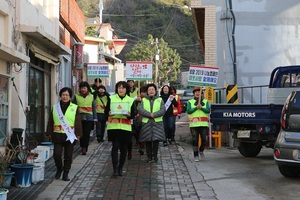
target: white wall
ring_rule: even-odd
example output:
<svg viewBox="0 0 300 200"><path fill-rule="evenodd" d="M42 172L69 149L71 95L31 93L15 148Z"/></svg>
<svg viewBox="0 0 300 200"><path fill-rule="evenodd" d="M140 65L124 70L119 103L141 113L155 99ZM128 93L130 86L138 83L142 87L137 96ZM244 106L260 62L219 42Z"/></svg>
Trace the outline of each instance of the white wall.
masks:
<svg viewBox="0 0 300 200"><path fill-rule="evenodd" d="M300 64L300 58L298 55L300 51L300 31L299 27L300 15L300 2L297 0L262 0L258 1L248 0L240 1L232 0L234 13L236 20L235 34L237 61L237 83L239 86L258 85L268 84L271 71L278 66ZM218 85L220 87L233 83L233 71L231 53L228 48L232 43L231 32L232 20L223 18L230 15L225 7L229 0L221 1L202 0L203 6L212 4L216 5L217 39L217 65L220 69Z"/></svg>

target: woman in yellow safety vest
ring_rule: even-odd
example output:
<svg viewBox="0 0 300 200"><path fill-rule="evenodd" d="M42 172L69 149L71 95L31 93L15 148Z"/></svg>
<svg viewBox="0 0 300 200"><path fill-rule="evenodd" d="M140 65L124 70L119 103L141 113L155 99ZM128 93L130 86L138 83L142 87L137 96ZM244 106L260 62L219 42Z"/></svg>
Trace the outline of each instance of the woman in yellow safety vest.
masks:
<svg viewBox="0 0 300 200"><path fill-rule="evenodd" d="M111 153L113 168L113 176L123 176L123 167L126 160L128 144L131 140L132 132L131 119L133 119L135 115L135 108L133 104L134 99L129 96L129 89L128 84L124 81L119 81L115 87L115 94L110 96L110 103L105 107L105 112L108 116L107 127L108 141L112 141L112 148ZM120 149L120 156L118 159L118 152Z"/></svg>
<svg viewBox="0 0 300 200"><path fill-rule="evenodd" d="M56 180L60 178L63 171L63 177L61 178L65 181L69 181L68 173L71 168L73 151L76 139L78 140L82 135L82 126L78 106L72 103L71 104L72 92L71 88L65 87L60 90L59 95L61 99L58 103L53 106L49 118L47 126L47 130L46 135L51 137L52 141L54 145L54 159L57 170L55 176ZM64 152L64 160L62 160L62 152Z"/></svg>
<svg viewBox="0 0 300 200"><path fill-rule="evenodd" d="M138 99L139 93L139 88L135 87L134 80L127 80L127 83L129 87L129 96L133 98L136 101ZM130 160L132 157L132 152L133 146L132 139L128 144L128 159ZM132 132L132 137L133 135L136 141L137 142L138 142L138 138L136 132L134 128L135 124L134 125L135 121L134 119L132 122L133 129ZM134 103L135 107L136 109L136 103Z"/></svg>
<svg viewBox="0 0 300 200"><path fill-rule="evenodd" d="M82 149L82 155L86 155L88 151L89 142L90 138L90 134L94 127L94 123L98 121L97 117L96 108L93 95L91 92L89 84L86 82L81 82L79 85L79 93L76 94L74 100L73 98L73 103L77 104L79 108L80 116L81 114L83 136L80 141L80 145Z"/></svg>
<svg viewBox="0 0 300 200"><path fill-rule="evenodd" d="M209 118L210 106L209 102L205 99L204 98L204 93L200 94L201 87L194 87L193 91L194 95L194 98L188 101L187 104L187 112L189 120L189 125L192 137L192 141L194 156L194 161L198 162L199 160L199 152L200 150L200 155L203 159L204 157L204 152L203 154L206 144L206 138L208 130L209 122ZM198 143L199 135L201 138L201 145L199 149L198 148Z"/></svg>
<svg viewBox="0 0 300 200"><path fill-rule="evenodd" d="M138 106L138 111L142 118L142 127L139 138L140 142L146 142L146 153L148 158L147 162L158 162L158 147L160 141L165 141L166 139L163 122L163 116L166 111L163 99L157 95L157 88L155 84L147 84L147 95L143 98L139 107Z"/></svg>
<svg viewBox="0 0 300 200"><path fill-rule="evenodd" d="M104 135L106 126L107 116L104 112L106 107L110 100L109 96L110 96L108 92L107 94L105 87L102 85L100 85L94 94L96 109L97 114L98 122L96 122L96 134L97 140L99 143L104 141Z"/></svg>

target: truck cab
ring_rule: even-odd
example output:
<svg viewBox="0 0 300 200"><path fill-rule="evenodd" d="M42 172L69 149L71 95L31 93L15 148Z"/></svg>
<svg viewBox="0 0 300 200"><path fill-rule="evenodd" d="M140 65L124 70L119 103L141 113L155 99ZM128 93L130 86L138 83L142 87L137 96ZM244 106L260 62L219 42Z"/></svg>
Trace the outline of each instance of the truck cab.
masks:
<svg viewBox="0 0 300 200"><path fill-rule="evenodd" d="M267 100L268 100L267 104L223 104L212 104L211 107L210 121L212 124L212 131L218 131L229 132L233 134L234 144L242 155L246 157L255 157L260 153L262 146L271 147L273 148L278 134L280 130L280 118L282 109L286 99L290 92L300 86L300 66L283 66L275 68L272 72L270 77Z"/></svg>
<svg viewBox="0 0 300 200"><path fill-rule="evenodd" d="M280 104L284 104L285 101L288 96L295 88L299 88L300 86L300 65L294 65L296 66L292 66L278 67L273 70L270 77L268 95L268 103Z"/></svg>

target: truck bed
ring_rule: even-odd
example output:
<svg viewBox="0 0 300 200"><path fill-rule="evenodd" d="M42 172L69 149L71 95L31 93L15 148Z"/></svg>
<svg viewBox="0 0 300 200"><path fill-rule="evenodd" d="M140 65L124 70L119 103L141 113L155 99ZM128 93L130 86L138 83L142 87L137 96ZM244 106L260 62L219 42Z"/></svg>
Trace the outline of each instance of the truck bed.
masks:
<svg viewBox="0 0 300 200"><path fill-rule="evenodd" d="M211 107L210 121L214 124L224 123L229 124L272 124L277 123L275 124L280 124L280 118L281 112L283 105L279 104L212 104Z"/></svg>

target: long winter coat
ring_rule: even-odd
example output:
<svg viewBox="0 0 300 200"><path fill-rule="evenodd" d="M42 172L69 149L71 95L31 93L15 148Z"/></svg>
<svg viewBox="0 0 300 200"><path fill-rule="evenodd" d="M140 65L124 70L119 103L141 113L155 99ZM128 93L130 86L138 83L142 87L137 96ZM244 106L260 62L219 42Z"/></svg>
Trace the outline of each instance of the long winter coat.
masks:
<svg viewBox="0 0 300 200"><path fill-rule="evenodd" d="M146 123L142 123L142 127L139 138L140 142L146 142L158 140L159 141L164 141L166 140L164 128L163 123L163 121L159 122L155 122L154 119L148 117L152 113L144 109L144 105L143 100L138 108L138 111L142 117L146 117L150 120ZM160 107L160 110L154 113L154 118L158 117L163 116L166 111L165 108L163 100L162 99ZM156 96L152 97L147 96L143 97L149 101L150 101L150 106L152 112L154 100L161 97Z"/></svg>

